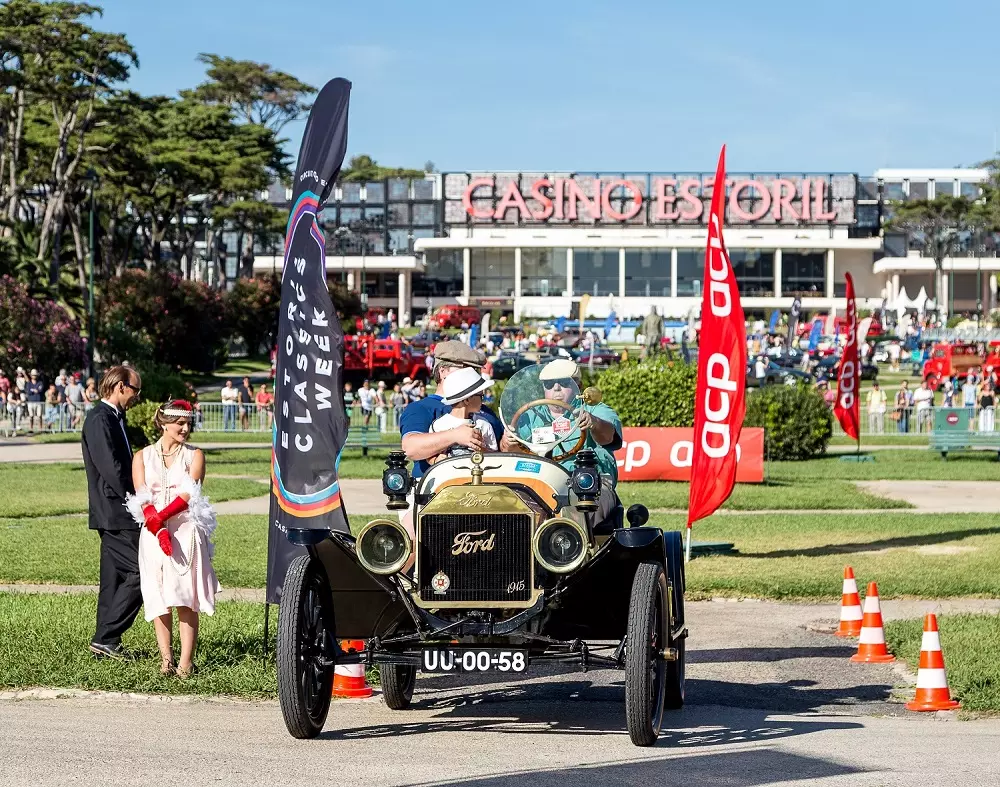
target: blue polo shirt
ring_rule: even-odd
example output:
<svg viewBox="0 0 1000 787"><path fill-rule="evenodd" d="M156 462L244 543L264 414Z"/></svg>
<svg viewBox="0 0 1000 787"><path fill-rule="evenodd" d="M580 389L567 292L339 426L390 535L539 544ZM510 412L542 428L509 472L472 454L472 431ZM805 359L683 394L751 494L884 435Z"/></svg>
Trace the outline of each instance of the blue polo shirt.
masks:
<svg viewBox="0 0 1000 787"><path fill-rule="evenodd" d="M401 438L411 433L429 433L431 429L431 424L438 418L451 412L452 406L444 403L440 396L433 394L423 399L417 400L406 406L400 417L400 426ZM479 414L490 423L497 438L498 444L504 433L503 425L498 417L490 410L484 407ZM431 466L427 460L416 460L414 465L412 474L414 478L421 478Z"/></svg>

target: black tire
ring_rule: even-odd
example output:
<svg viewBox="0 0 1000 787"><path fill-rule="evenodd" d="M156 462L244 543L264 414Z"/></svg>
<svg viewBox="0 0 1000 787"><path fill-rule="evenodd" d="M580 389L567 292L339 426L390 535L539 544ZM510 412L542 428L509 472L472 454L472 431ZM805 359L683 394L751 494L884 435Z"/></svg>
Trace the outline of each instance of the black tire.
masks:
<svg viewBox="0 0 1000 787"><path fill-rule="evenodd" d="M333 604L328 582L322 568L308 555L302 555L292 562L286 574L279 611L277 651L277 678L280 706L289 733L296 738L315 738L322 730L330 707L334 668L323 661L333 661L336 647Z"/></svg>
<svg viewBox="0 0 1000 787"><path fill-rule="evenodd" d="M667 575L671 591L672 607L672 619L669 628L676 630L683 627L685 618L684 611L685 580L684 551L681 533L673 530L664 533L667 562ZM665 708L671 710L676 710L683 706L685 698L685 637L675 640L671 637L668 641L668 646L677 650L677 660L666 662Z"/></svg>
<svg viewBox="0 0 1000 787"><path fill-rule="evenodd" d="M627 727L633 744L644 747L653 745L658 737L664 710L664 693L666 678L666 662L653 654L667 646L668 635L667 580L662 566L656 563L644 563L639 566L634 579L630 599L625 658L625 698Z"/></svg>
<svg viewBox="0 0 1000 787"><path fill-rule="evenodd" d="M381 686L385 703L391 710L404 710L410 707L414 690L416 677L416 667L411 665L383 664L380 668L380 674Z"/></svg>

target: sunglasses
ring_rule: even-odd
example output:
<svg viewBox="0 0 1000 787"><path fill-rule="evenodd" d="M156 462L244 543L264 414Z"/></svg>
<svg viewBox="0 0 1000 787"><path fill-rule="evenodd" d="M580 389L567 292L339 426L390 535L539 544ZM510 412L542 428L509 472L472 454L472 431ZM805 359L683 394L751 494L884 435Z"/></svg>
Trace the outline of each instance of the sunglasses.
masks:
<svg viewBox="0 0 1000 787"><path fill-rule="evenodd" d="M141 394L141 387L137 387L128 382L122 381L122 384L134 391L137 396Z"/></svg>
<svg viewBox="0 0 1000 787"><path fill-rule="evenodd" d="M574 381L570 378L561 378L563 379L546 380L542 381L543 387L544 389L549 390L557 386L564 389L570 388L575 385Z"/></svg>

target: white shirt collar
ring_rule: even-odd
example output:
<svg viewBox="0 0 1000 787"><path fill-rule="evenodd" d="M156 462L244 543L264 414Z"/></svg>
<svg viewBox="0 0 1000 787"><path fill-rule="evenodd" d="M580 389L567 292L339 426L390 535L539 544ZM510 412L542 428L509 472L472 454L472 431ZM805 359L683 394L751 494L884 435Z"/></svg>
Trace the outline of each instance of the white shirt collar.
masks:
<svg viewBox="0 0 1000 787"><path fill-rule="evenodd" d="M101 402L105 404L109 407L119 416L124 413L115 405L106 399L102 398Z"/></svg>

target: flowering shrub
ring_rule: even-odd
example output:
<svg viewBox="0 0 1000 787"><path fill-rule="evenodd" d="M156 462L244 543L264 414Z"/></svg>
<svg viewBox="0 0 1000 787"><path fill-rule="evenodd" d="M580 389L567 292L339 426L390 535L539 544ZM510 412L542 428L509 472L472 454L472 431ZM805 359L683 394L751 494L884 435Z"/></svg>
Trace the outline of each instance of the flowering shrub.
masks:
<svg viewBox="0 0 1000 787"><path fill-rule="evenodd" d="M233 333L243 339L249 355L256 355L263 349L266 353L276 341L278 326L278 316L281 298L281 280L275 275L247 279L238 279L231 290L225 295L226 308Z"/></svg>
<svg viewBox="0 0 1000 787"><path fill-rule="evenodd" d="M12 376L17 366L40 369L46 379L53 379L61 367L73 370L82 368L86 361L85 345L79 323L70 317L66 310L55 302L31 297L26 286L8 276L1 276L0 281L0 368Z"/></svg>
<svg viewBox="0 0 1000 787"><path fill-rule="evenodd" d="M99 321L97 346L106 365L128 361L137 366L151 362L163 364L175 369L182 368L203 372L211 371L225 358L229 337L229 329L223 296L202 283L186 280L174 274L164 272L126 271L122 276L109 280L104 287L97 311Z"/></svg>

